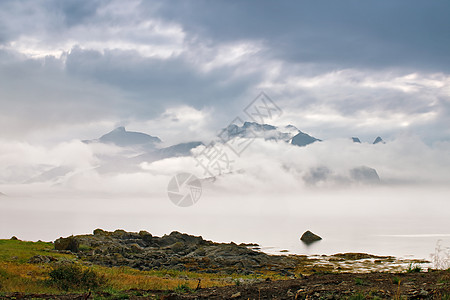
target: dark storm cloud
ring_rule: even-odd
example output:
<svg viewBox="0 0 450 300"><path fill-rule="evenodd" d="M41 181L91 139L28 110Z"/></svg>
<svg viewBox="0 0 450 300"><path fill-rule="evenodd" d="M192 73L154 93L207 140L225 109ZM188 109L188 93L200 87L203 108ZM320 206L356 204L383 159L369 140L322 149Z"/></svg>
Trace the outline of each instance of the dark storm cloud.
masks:
<svg viewBox="0 0 450 300"><path fill-rule="evenodd" d="M69 26L73 26L85 23L96 14L96 11L100 5L100 1L93 0L89 1L67 0L69 1L56 1L50 4L50 9L55 8L59 10L63 13L65 23Z"/></svg>
<svg viewBox="0 0 450 300"><path fill-rule="evenodd" d="M259 73L247 75L236 75L234 68L225 66L209 72L202 72L183 55L166 59L148 58L143 57L132 51L107 51L103 54L97 51L74 48L67 56L66 64L67 72L71 75L113 86L125 91L129 96L128 100L133 101L136 108L136 115L147 118L163 112L163 108L168 105L188 103L198 109L211 105L219 105L225 108L234 102L248 87L257 84L261 79Z"/></svg>
<svg viewBox="0 0 450 300"><path fill-rule="evenodd" d="M61 127L92 122L99 118L111 119L116 117L118 108L126 109L127 105L123 102L120 91L111 86L97 85L67 75L63 68L60 60L53 57L48 57L41 61L30 59L21 59L11 53L0 50L0 103L1 107L0 118L0 126L8 129L1 132L1 136L11 138L21 138L34 130L49 128L57 129Z"/></svg>
<svg viewBox="0 0 450 300"><path fill-rule="evenodd" d="M265 41L269 48L268 55L293 62L310 62L329 65L337 68L360 67L376 68L385 67L405 67L410 69L421 68L449 71L450 62L450 19L448 15L450 8L450 1L392 1L386 0L365 2L353 1L221 1L217 2L197 1L165 2L160 11L165 17L177 22L181 22L193 38L200 36L216 41L243 39L260 39Z"/></svg>

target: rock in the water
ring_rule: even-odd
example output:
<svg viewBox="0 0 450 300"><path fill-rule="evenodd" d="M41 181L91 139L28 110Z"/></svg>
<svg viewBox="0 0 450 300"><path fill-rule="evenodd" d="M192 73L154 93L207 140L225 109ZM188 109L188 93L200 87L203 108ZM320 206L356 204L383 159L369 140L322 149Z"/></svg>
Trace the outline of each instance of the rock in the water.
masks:
<svg viewBox="0 0 450 300"><path fill-rule="evenodd" d="M305 243L309 244L314 242L317 241L321 240L323 239L319 236L315 234L308 230L309 231L304 232L300 239L301 240Z"/></svg>

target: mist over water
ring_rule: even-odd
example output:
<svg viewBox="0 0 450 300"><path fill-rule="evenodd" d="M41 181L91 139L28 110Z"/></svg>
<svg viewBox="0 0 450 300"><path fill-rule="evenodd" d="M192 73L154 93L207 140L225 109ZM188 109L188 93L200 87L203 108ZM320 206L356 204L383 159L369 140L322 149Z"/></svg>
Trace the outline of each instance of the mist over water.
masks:
<svg viewBox="0 0 450 300"><path fill-rule="evenodd" d="M406 257L427 258L433 253L437 240L442 239L445 246L450 244L450 221L446 207L449 188L436 186L402 187L376 187L318 190L294 189L290 192L266 191L226 192L206 186L199 202L192 207L184 208L176 206L167 198L164 191L147 196L123 195L94 196L87 194L39 194L29 197L3 197L1 201L0 220L0 238L8 238L14 235L26 240L42 240L51 241L61 236L90 233L96 228L108 230L123 229L130 231L146 230L155 235L168 234L174 230L200 236L217 242L259 243L264 251L277 254L281 249L297 254L329 254L347 252L364 252L373 254ZM324 239L307 247L298 239L305 230L311 230Z"/></svg>

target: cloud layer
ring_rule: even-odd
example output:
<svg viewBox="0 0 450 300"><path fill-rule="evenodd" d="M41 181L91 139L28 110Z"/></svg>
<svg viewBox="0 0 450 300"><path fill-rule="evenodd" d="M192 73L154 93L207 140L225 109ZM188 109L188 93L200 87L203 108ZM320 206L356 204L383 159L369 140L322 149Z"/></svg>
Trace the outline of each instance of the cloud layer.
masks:
<svg viewBox="0 0 450 300"><path fill-rule="evenodd" d="M448 30L450 23L445 13L449 9L447 1L424 2L420 1L403 2L379 1L362 5L356 1L314 3L310 2L230 2L182 1L169 3L164 1L40 1L2 1L0 7L0 127L9 129L1 132L1 138L24 140L69 140L73 138L92 138L115 126L125 124L156 135L166 133L171 141L179 137L179 129L169 130L156 124L174 110L194 110L208 113L195 125L198 132L215 132L229 123L262 90L266 91L285 112L282 119L273 121L283 125L290 123L321 138L382 135L393 138L401 133L413 132L429 143L439 140L449 140L449 50ZM186 138L195 140L193 132Z"/></svg>

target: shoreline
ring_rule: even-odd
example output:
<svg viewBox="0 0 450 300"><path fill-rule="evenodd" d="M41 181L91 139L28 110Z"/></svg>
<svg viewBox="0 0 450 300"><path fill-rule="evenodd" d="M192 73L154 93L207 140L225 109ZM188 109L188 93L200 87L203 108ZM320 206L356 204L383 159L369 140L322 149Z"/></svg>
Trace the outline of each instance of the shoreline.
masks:
<svg viewBox="0 0 450 300"><path fill-rule="evenodd" d="M89 297L111 299L258 299L347 299L391 299L401 295L411 298L435 299L450 294L450 270L439 271L424 267L429 261L413 259L401 259L391 256L380 256L363 253L339 253L331 255L297 255L287 254L275 255L252 249L260 246L253 244L218 243L206 240L201 237L175 232L160 237L154 236L147 232L129 232L118 230L111 232L97 229L91 234L61 238L52 243L44 242L28 242L17 240L0 240L0 299L34 298L51 299L88 299ZM89 270L106 280L107 284L94 289L81 285L65 290L49 284L49 271L72 266L81 270ZM15 287L5 278L17 278L25 282Z"/></svg>

